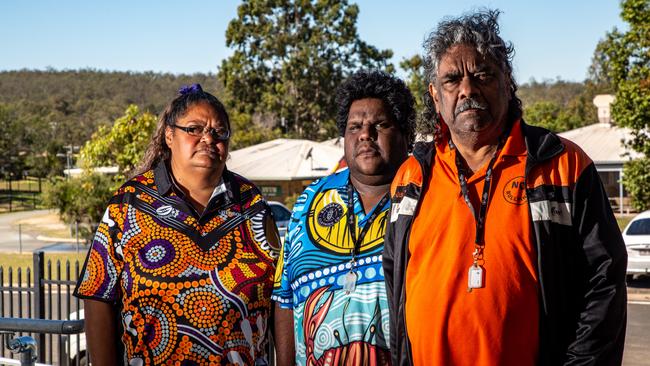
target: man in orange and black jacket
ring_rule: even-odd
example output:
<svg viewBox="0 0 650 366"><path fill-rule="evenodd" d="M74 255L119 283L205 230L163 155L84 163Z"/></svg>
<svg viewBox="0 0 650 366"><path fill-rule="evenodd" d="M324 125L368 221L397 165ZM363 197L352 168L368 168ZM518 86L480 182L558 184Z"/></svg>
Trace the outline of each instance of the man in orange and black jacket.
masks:
<svg viewBox="0 0 650 366"><path fill-rule="evenodd" d="M626 298L625 275L627 258L624 243L593 162L578 146L544 129L524 123L511 67L512 46L498 37L498 11L487 10L443 21L425 42L427 53L425 67L429 80L430 106L438 127L434 142L421 144L399 170L391 187L392 204L385 242L383 261L391 319L391 352L394 365L621 365L626 324Z"/></svg>

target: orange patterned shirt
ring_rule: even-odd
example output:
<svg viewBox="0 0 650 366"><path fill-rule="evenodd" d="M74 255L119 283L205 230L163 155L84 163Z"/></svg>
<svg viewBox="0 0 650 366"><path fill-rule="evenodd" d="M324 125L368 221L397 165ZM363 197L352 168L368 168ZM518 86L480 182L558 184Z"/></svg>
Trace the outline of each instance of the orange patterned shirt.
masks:
<svg viewBox="0 0 650 366"><path fill-rule="evenodd" d="M146 365L174 364L193 365L224 364L268 364L268 330L271 311L271 295L277 250L277 232L270 216L270 211L257 188L247 180L226 170L223 175L222 192L213 196L201 216L183 199L181 191L176 188L164 164L159 164L156 168L134 178L122 186L112 198L96 233L74 296L119 304L121 311L121 319L124 330L122 337L128 363Z"/></svg>

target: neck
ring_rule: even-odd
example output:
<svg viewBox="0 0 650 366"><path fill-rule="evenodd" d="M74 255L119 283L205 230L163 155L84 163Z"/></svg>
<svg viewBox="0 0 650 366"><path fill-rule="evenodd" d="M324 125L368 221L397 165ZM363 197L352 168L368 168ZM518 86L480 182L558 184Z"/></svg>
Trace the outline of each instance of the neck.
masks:
<svg viewBox="0 0 650 366"><path fill-rule="evenodd" d="M356 179L353 175L350 175L350 179L352 184L358 193L362 202L365 214L368 214L372 209L382 198L385 194L389 192L390 188L390 182L385 184L377 185L371 185L365 184Z"/></svg>
<svg viewBox="0 0 650 366"><path fill-rule="evenodd" d="M215 170L209 169L192 169L182 168L176 165L172 159L170 166L175 181L197 211L201 213L205 209L214 190L217 185L222 178L223 168Z"/></svg>
<svg viewBox="0 0 650 366"><path fill-rule="evenodd" d="M498 146L498 143L488 144L480 146L465 145L461 142L458 142L452 138L457 150L468 169L473 173L475 172L488 163L493 156Z"/></svg>

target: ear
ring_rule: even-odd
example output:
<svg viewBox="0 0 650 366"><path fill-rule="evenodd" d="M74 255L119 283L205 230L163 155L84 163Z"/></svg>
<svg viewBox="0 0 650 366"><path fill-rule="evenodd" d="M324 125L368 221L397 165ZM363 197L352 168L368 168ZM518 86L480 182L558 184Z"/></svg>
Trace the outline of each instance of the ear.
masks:
<svg viewBox="0 0 650 366"><path fill-rule="evenodd" d="M171 128L168 126L166 126L165 129L165 141L168 147L172 146L171 145L173 134L172 128Z"/></svg>
<svg viewBox="0 0 650 366"><path fill-rule="evenodd" d="M439 111L440 110L439 105L439 101L436 88L435 87L433 84L434 83L429 83L428 88L428 92L434 103L437 111Z"/></svg>

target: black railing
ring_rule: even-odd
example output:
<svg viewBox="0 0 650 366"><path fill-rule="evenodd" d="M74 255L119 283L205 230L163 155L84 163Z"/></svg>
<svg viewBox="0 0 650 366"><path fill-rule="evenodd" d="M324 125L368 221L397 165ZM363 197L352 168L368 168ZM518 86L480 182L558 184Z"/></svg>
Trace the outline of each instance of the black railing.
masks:
<svg viewBox="0 0 650 366"><path fill-rule="evenodd" d="M9 350L20 357L21 365L33 365L38 359L38 344L32 337L26 336L12 337L17 332L28 332L38 334L55 334L65 338L69 335L82 333L84 329L84 320L52 320L38 319L8 318L0 317L0 332L4 334L6 338L4 343ZM69 342L61 342L59 349L59 365L67 365L70 363L69 350Z"/></svg>
<svg viewBox="0 0 650 366"><path fill-rule="evenodd" d="M0 266L0 317L9 318L19 318L19 320L52 321L82 321L82 303L72 295L80 269L79 263L45 261L43 252L38 251L33 253L33 266L23 272L20 267L15 270L11 267L5 268ZM28 335L36 339L38 362L64 365L73 364L84 364L86 357L85 337L83 333L70 336L63 332L32 331L27 329L18 330L19 335ZM11 357L9 351L3 347L0 357ZM47 323L37 323L43 326Z"/></svg>

